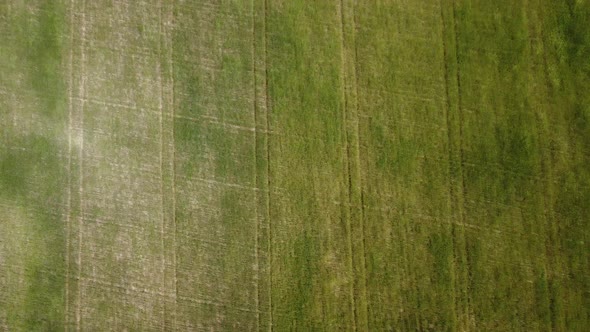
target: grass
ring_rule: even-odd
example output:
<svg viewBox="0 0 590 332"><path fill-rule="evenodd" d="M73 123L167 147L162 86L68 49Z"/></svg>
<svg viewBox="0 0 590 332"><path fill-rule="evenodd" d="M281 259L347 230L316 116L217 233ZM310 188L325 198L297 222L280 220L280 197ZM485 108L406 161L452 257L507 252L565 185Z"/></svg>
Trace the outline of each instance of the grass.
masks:
<svg viewBox="0 0 590 332"><path fill-rule="evenodd" d="M20 330L37 330L56 329L64 325L65 253L65 242L66 234L60 214L64 211L66 175L63 166L64 162L62 140L55 135L63 130L64 115L60 113L65 103L65 84L60 69L63 42L59 33L66 27L61 19L63 9L60 4L38 5L39 14L35 17L28 15L23 5L13 4L8 12L8 6L3 6L0 10L1 15L6 18L1 26L3 59L0 63L3 78L1 83L3 92L1 117L3 142L0 154L0 198L3 202L0 227L2 247L2 291L0 320L12 328ZM13 92L17 98L11 99L5 98Z"/></svg>
<svg viewBox="0 0 590 332"><path fill-rule="evenodd" d="M587 329L590 285L588 277L590 182L590 62L590 3L586 1L494 1L472 0L431 2L395 1L336 1L231 0L188 3L182 1L13 3L0 5L0 109L0 267L0 330L100 329L197 330L573 330Z"/></svg>

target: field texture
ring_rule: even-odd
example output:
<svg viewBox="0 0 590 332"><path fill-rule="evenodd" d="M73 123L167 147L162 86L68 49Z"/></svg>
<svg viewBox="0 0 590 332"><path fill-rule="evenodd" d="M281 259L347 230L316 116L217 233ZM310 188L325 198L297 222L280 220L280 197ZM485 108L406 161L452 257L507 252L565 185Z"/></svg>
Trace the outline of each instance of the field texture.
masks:
<svg viewBox="0 0 590 332"><path fill-rule="evenodd" d="M504 331L589 331L590 322L590 0L510 0L198 0L75 0L33 1L0 1L0 331L202 331Z"/></svg>

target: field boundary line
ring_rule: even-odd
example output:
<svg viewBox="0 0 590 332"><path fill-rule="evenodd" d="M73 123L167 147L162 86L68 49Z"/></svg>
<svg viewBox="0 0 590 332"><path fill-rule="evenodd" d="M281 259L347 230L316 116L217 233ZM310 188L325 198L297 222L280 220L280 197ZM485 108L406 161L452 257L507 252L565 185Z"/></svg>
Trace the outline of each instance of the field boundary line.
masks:
<svg viewBox="0 0 590 332"><path fill-rule="evenodd" d="M272 284L273 280L272 269L272 242L271 197L271 172L270 133L270 106L271 106L269 93L268 50L268 9L269 7L268 0L264 0L263 31L264 69L265 75L264 86L266 114L265 113L266 131L266 146L267 168L267 193L266 198L267 212L267 218L268 262L268 299L269 307L268 311L269 319L269 331L273 331L273 314L272 291Z"/></svg>
<svg viewBox="0 0 590 332"><path fill-rule="evenodd" d="M547 9L542 5L542 2L538 2L541 19L539 27L540 31L542 48L542 55L544 74L546 81L550 83L551 81L550 66L547 49L546 34L544 19L547 15ZM549 227L548 232L550 245L554 251L559 251L561 246L558 239L559 233L559 228L558 217L561 213L556 212L552 207L547 209ZM556 275L565 277L562 260L555 254L550 257L550 263L554 269L546 272L546 277L550 292L549 293L550 301L555 300L557 290L550 290L554 285L556 288L554 279ZM547 165L546 180L548 183L545 195L549 203L556 197L555 190L557 183L555 179L555 166L553 160L548 160ZM550 305L550 317L552 329L557 330L564 329L564 324L565 314L564 309L560 310L553 305ZM550 154L557 151L550 147ZM559 272L555 272L556 267ZM560 240L572 241L567 239Z"/></svg>
<svg viewBox="0 0 590 332"><path fill-rule="evenodd" d="M342 209L343 217L346 218L348 263L348 268L351 278L349 288L349 293L352 316L352 330L357 332L357 318L358 314L357 305L355 298L355 287L357 280L354 270L354 253L352 237L352 210L354 205L352 196L353 188L352 190L353 183L351 171L350 141L348 126L349 118L347 113L349 112L349 99L347 86L349 79L346 70L348 62L346 58L346 41L344 25L344 0L337 1L339 13L338 12L340 27L340 78L341 90L343 142L345 151L342 157L345 161L343 169L343 174L341 194L346 194L348 202L347 206Z"/></svg>
<svg viewBox="0 0 590 332"><path fill-rule="evenodd" d="M562 263L556 254L548 257L549 262L553 268L553 271L546 268L545 275L549 289L550 313L550 319L552 330L558 330L564 328L563 322L560 318L559 308L556 308L555 305L551 305L551 301L555 301L555 296L556 290L551 289L555 284L555 276L557 275L566 278L565 273L563 273ZM549 236L549 242L555 252L560 250L560 245L558 240L556 240L559 234L559 225L556 218L557 214L554 208L547 208L546 213L549 226L547 232ZM556 186L554 163L550 159L547 163L547 170L545 171L546 179L548 183L545 195L547 201L546 205L551 203L555 197L555 184ZM540 27L541 41L543 50L542 55L543 59L544 75L547 81L550 82L550 75L546 42L544 37L546 32L545 31L543 21L541 21ZM545 16L545 10L540 6L541 16ZM555 273L555 266L559 272ZM561 314L565 315L562 308Z"/></svg>
<svg viewBox="0 0 590 332"><path fill-rule="evenodd" d="M76 330L81 331L81 322L82 280L81 276L82 268L82 249L84 208L83 195L83 180L84 137L84 113L85 103L83 100L80 105L80 137L79 160L79 184L80 206L80 214L78 220L78 274L78 289L77 298L76 321ZM81 42L80 46L81 54L81 58L80 62L81 70L80 96L86 99L86 56L85 43ZM86 0L82 0L81 17L81 39L85 41L86 33Z"/></svg>
<svg viewBox="0 0 590 332"><path fill-rule="evenodd" d="M441 37L443 49L443 59L446 101L446 119L448 147L448 154L449 182L448 184L450 209L450 218L454 220L455 216L454 211L459 208L459 202L456 196L458 194L454 187L455 183L454 179L455 151L452 125L451 114L453 108L451 100L450 85L450 75L448 62L449 58L448 44L446 38L448 28L445 20L443 0L439 0L441 26L442 32ZM459 323L458 310L459 301L457 301L457 278L456 274L458 265L457 260L457 253L455 249L456 246L457 226L455 222L451 219L451 237L453 252L453 256L451 274L451 282L453 302L453 329L457 329ZM459 212L460 224L464 226L464 221L461 216L462 210Z"/></svg>
<svg viewBox="0 0 590 332"><path fill-rule="evenodd" d="M542 176L543 194L544 205L543 212L545 219L544 231L548 244L545 245L545 250L543 264L543 271L546 282L545 288L547 295L551 330L560 330L564 327L558 326L556 308L552 303L554 300L554 293L551 289L556 275L567 279L566 275L561 273L561 267L556 255L550 255L547 248L549 244L552 248L552 250L559 251L558 248L554 250L555 245L554 241L556 232L555 211L550 206L554 196L553 190L555 182L553 168L553 163L545 158L540 158L539 165ZM537 75L544 78L548 83L551 79L548 71L547 56L544 36L543 21L538 19L538 32L534 22L527 16L525 21L530 23L527 25L528 39L530 41L529 56L528 80L533 81L535 72L534 67L536 61L540 61L543 68L543 73ZM549 136L550 132L546 131L543 125L542 117L546 107L543 98L538 98L542 107L536 107L534 111L537 128L537 133L538 141L547 144L547 139L543 138ZM542 55L542 59L538 59L533 52L533 42L539 40L540 46L543 50ZM533 98L539 92L548 92L543 89L535 88L536 91L528 91L529 98ZM534 4L538 6L536 10L538 15L542 16L542 9L538 3ZM548 94L539 94L539 96L545 96ZM525 11L525 16L529 13ZM546 148L539 147L543 150Z"/></svg>
<svg viewBox="0 0 590 332"><path fill-rule="evenodd" d="M456 78L457 94L457 106L459 122L458 130L459 136L459 167L461 182L461 211L460 215L462 223L465 224L467 219L465 201L467 197L465 177L465 174L464 135L463 129L464 125L464 117L463 104L461 90L460 56L459 51L459 34L457 26L456 11L456 0L451 0L452 12L452 20L451 24L453 32L455 51ZM472 326L477 331L476 321L471 317L473 317L469 285L468 281L471 279L472 271L468 254L467 239L464 232L462 238L466 272L468 280L466 280L466 297L465 301L467 317L467 330Z"/></svg>
<svg viewBox="0 0 590 332"><path fill-rule="evenodd" d="M252 31L252 41L251 46L253 89L254 96L253 101L254 133L254 183L257 188L258 184L258 101L257 84L256 47L256 31L255 0L251 0L251 19L252 23L251 27ZM259 196L257 190L255 193L255 202L254 206L256 218L255 243L255 257L256 275L255 290L256 294L255 298L256 318L256 330L260 331L261 322L260 307L260 249L259 238L261 230L258 202Z"/></svg>
<svg viewBox="0 0 590 332"><path fill-rule="evenodd" d="M371 306L368 291L368 283L366 274L368 269L367 266L366 237L364 224L366 219L365 204L363 182L363 164L362 151L360 147L361 143L360 112L359 86L358 79L359 75L357 62L359 58L358 53L358 46L356 42L356 38L358 26L357 7L357 1L353 0L352 5L352 37L354 49L354 81L353 79L354 84L356 105L355 115L356 119L356 133L357 137L356 144L356 156L359 167L359 188L361 204L360 209L360 222L359 227L361 230L361 238L363 266L362 265L364 282L363 280L364 293L366 297L366 303L365 314L367 318L366 323L366 330L369 330L369 320L371 316Z"/></svg>
<svg viewBox="0 0 590 332"><path fill-rule="evenodd" d="M69 61L68 104L68 146L67 169L68 174L67 187L67 202L66 225L66 265L65 288L65 308L64 312L65 316L65 332L69 331L69 310L70 305L69 301L70 287L70 275L71 227L71 212L72 199L71 195L72 189L72 148L73 112L73 86L74 82L73 75L73 42L74 38L73 34L74 28L74 0L70 0L69 2L70 18L69 16L70 22L69 57Z"/></svg>
<svg viewBox="0 0 590 332"><path fill-rule="evenodd" d="M162 21L162 8L163 4L162 0L158 0L158 5L158 67L159 90L158 105L159 111L160 146L159 156L160 160L159 166L160 176L160 192L161 214L161 228L160 228L162 264L162 279L163 287L162 292L166 293L166 250L165 245L166 203L165 197L164 170L164 112L163 101L164 87L162 69L162 40L163 36ZM162 314L161 327L162 331L166 331L167 319L166 321L167 311L167 306L164 302L162 310Z"/></svg>
<svg viewBox="0 0 590 332"><path fill-rule="evenodd" d="M177 275L178 271L177 262L177 231L176 208L176 158L175 135L175 117L176 113L175 106L175 84L174 61L174 38L173 38L175 23L175 6L176 0L171 1L170 18L170 28L173 32L166 36L170 39L169 63L170 77L170 88L171 115L172 145L171 143L172 153L171 173L172 181L172 220L173 226L172 239L173 247L174 289L174 307L173 330L176 330L178 324L177 320L178 314L178 279Z"/></svg>

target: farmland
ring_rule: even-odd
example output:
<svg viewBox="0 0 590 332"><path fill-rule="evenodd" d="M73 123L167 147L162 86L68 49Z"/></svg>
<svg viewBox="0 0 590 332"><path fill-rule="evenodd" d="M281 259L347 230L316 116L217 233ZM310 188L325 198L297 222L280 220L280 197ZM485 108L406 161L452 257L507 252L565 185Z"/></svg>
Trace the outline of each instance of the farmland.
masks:
<svg viewBox="0 0 590 332"><path fill-rule="evenodd" d="M153 0L55 0L0 2L0 331L82 330L357 331L403 331L588 330L590 320L590 1L381 0L229 0L175 1Z"/></svg>

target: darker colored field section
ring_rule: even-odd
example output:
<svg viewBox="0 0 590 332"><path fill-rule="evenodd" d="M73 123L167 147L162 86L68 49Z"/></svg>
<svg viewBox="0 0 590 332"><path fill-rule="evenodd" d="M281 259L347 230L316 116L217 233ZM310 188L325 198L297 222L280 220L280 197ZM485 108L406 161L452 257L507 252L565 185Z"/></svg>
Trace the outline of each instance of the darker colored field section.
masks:
<svg viewBox="0 0 590 332"><path fill-rule="evenodd" d="M62 35L68 30L67 23L63 18L65 10L60 2L27 5L17 4L0 4L0 54L0 110L1 136L0 159L0 329L6 327L17 330L49 330L62 328L64 324L64 292L66 281L65 254L66 248L66 228L62 218L67 212L66 207L67 174L63 166L67 157L67 141L63 135L67 128L67 114L65 82L62 65L64 48L68 46Z"/></svg>
<svg viewBox="0 0 590 332"><path fill-rule="evenodd" d="M343 214L343 206L347 204L342 194L345 189L343 172L345 160L345 148L342 113L344 109L340 89L341 42L340 15L337 2L326 2L312 7L296 1L272 2L268 6L267 18L268 58L268 87L270 103L270 126L272 130L270 145L271 165L270 174L273 184L271 188L272 274L273 327L278 330L295 329L303 330L324 329L341 329L354 324L351 291L353 280L349 264L347 236L347 221Z"/></svg>
<svg viewBox="0 0 590 332"><path fill-rule="evenodd" d="M405 330L445 330L456 329L455 296L455 260L453 256L453 217L450 202L449 179L448 129L446 115L444 56L440 10L437 4L403 4L392 2L386 2L372 7L359 6L355 7L357 86L363 187L367 265L367 290L369 313L369 329L386 330L398 328Z"/></svg>
<svg viewBox="0 0 590 332"><path fill-rule="evenodd" d="M575 63L575 58L584 52L584 42L573 47L569 38L585 38L589 31L580 29L581 15L588 10L587 4L565 10L556 4L530 3L525 7L517 4L495 5L481 3L455 5L455 21L460 102L462 118L466 212L467 220L477 220L477 225L494 232L466 234L469 276L469 299L475 318L475 327L486 329L535 329L539 328L578 329L587 325L586 305L577 294L588 287L587 277L581 277L588 263L579 264L580 258L585 256L588 228L580 212L588 195L588 170L582 171L580 167L588 147L576 124L582 113L577 105L586 97L574 97L570 94L589 83L572 72L573 65L585 71L584 65ZM563 196L569 196L569 209L563 209ZM497 14L493 18L482 13L491 11ZM564 25L573 31L563 34ZM577 86L558 86L567 82ZM574 283L578 291L571 290Z"/></svg>

